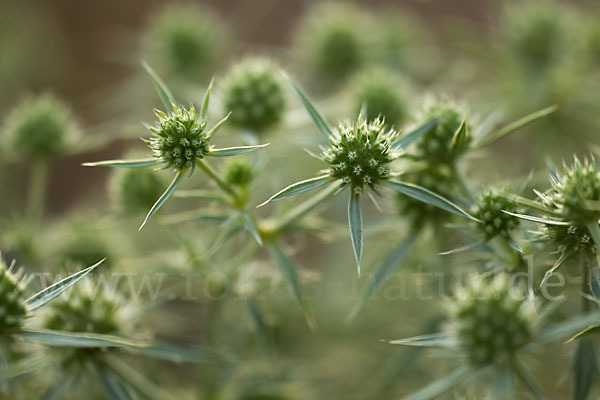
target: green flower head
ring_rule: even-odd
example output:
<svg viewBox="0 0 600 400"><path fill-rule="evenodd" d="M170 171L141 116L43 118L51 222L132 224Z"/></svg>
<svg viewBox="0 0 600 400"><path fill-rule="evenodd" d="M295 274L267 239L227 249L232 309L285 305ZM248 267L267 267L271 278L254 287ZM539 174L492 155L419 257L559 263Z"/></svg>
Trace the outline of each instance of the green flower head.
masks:
<svg viewBox="0 0 600 400"><path fill-rule="evenodd" d="M134 213L146 211L155 203L157 198L163 193L164 189L168 182L161 172L150 168L131 168L129 169L120 169L116 170L113 176L112 185L115 199L120 208L128 212Z"/></svg>
<svg viewBox="0 0 600 400"><path fill-rule="evenodd" d="M232 112L230 120L234 124L240 127L258 131L269 128L281 120L285 105L285 92L274 63L266 59L257 58L246 60L234 66L229 73L224 92L224 108Z"/></svg>
<svg viewBox="0 0 600 400"><path fill-rule="evenodd" d="M417 156L432 165L441 164L449 164L453 162L467 149L470 142L470 136L467 134L458 144L454 139L465 120L465 112L453 103L447 100L434 100L427 103L420 119L424 123L436 119L435 123L423 137L416 143L417 151ZM468 124L463 127L468 132L469 130Z"/></svg>
<svg viewBox="0 0 600 400"><path fill-rule="evenodd" d="M14 272L14 264L8 267L0 256L0 331L3 334L20 329L23 325L28 312L25 302L25 286L23 283L23 276L22 272Z"/></svg>
<svg viewBox="0 0 600 400"><path fill-rule="evenodd" d="M491 239L497 236L509 239L511 232L519 226L519 220L512 216L502 211L517 212L517 204L508 198L509 191L507 187L502 189L490 189L483 191L477 200L475 215L483 223L478 225L483 231L487 240Z"/></svg>
<svg viewBox="0 0 600 400"><path fill-rule="evenodd" d="M9 114L5 122L4 133L7 144L16 154L26 157L43 158L53 157L65 153L73 142L77 129L70 110L65 104L51 95L46 94L25 99Z"/></svg>
<svg viewBox="0 0 600 400"><path fill-rule="evenodd" d="M242 158L231 158L225 166L224 177L226 182L236 186L245 186L251 183L254 178L256 174L254 166L248 159Z"/></svg>
<svg viewBox="0 0 600 400"><path fill-rule="evenodd" d="M401 155L390 148L399 133L395 130L386 128L383 119L378 118L370 122L364 121L360 115L355 122L344 122L339 124L337 128L333 129L330 139L330 148L323 153L323 159L330 165L328 172L331 177L342 180L344 184L350 185L355 193L361 193L366 186L374 190L377 185L391 177L390 170L388 164Z"/></svg>
<svg viewBox="0 0 600 400"><path fill-rule="evenodd" d="M370 121L380 116L384 118L386 122L391 125L397 125L402 124L406 120L408 113L408 102L405 97L406 89L404 84L394 73L381 70L372 71L367 70L357 76L350 85L354 93L355 108L357 112L364 106L366 109L366 118Z"/></svg>
<svg viewBox="0 0 600 400"><path fill-rule="evenodd" d="M152 138L147 141L153 152L153 156L167 167L173 168L177 170L192 169L195 167L196 159L203 159L209 151L209 137L205 131L207 120L196 113L196 109L192 106L188 109L178 106L174 106L174 111L168 114L161 111L155 111L159 121L150 130L153 134Z"/></svg>
<svg viewBox="0 0 600 400"><path fill-rule="evenodd" d="M515 292L510 289L508 279L502 274L488 280L478 279L472 281L470 285L462 288L457 292L455 300L449 305L451 323L448 329L460 348L473 366L482 366L494 364L507 365L511 363L519 350L533 339L536 328L535 308L532 300L517 297Z"/></svg>

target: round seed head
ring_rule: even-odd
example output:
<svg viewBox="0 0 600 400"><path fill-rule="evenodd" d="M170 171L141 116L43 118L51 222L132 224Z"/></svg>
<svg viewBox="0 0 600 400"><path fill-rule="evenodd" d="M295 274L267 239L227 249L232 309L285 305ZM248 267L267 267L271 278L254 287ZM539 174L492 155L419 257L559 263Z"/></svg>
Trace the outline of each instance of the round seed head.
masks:
<svg viewBox="0 0 600 400"><path fill-rule="evenodd" d="M355 77L351 85L354 94L355 108L357 112L364 106L366 107L366 116L369 121L379 117L383 117L388 125L399 125L406 121L408 110L408 102L406 98L406 85L393 73L380 70L373 71L367 70Z"/></svg>
<svg viewBox="0 0 600 400"><path fill-rule="evenodd" d="M64 154L73 143L77 129L70 110L63 102L48 94L29 98L24 100L10 112L5 122L4 131L7 146L20 156L38 158L48 158Z"/></svg>
<svg viewBox="0 0 600 400"><path fill-rule="evenodd" d="M225 170L224 175L225 181L233 185L240 186L245 186L251 183L255 176L255 170L253 165L248 159L242 158L230 158L225 166Z"/></svg>
<svg viewBox="0 0 600 400"><path fill-rule="evenodd" d="M28 312L25 302L25 287L22 282L23 278L22 273L15 271L7 266L4 260L0 256L0 331L4 334L19 330L23 325Z"/></svg>
<svg viewBox="0 0 600 400"><path fill-rule="evenodd" d="M164 176L160 172L150 168L124 168L120 169L116 169L113 176L112 185L115 199L120 208L127 212L135 213L140 212L147 212L161 195L164 191L168 183Z"/></svg>
<svg viewBox="0 0 600 400"><path fill-rule="evenodd" d="M146 31L143 44L146 58L163 70L190 78L196 77L200 78L211 72L213 67L218 64L226 49L230 33L227 25L211 10L196 4L175 4L168 5L150 18Z"/></svg>
<svg viewBox="0 0 600 400"><path fill-rule="evenodd" d="M301 23L297 32L297 46L303 63L316 79L326 82L340 82L368 63L368 52L369 42L367 38L369 32L373 32L370 18L363 11L348 3L326 3L317 5L310 9L308 13Z"/></svg>
<svg viewBox="0 0 600 400"><path fill-rule="evenodd" d="M323 153L323 158L330 166L328 171L331 176L351 185L354 192L361 192L365 186L374 188L380 183L390 178L390 170L387 165L400 155L391 149L391 145L397 137L398 133L392 129L385 128L383 119L378 118L368 123L359 116L355 122L347 122L341 123L333 131L330 139L331 147Z"/></svg>
<svg viewBox="0 0 600 400"><path fill-rule="evenodd" d="M437 100L427 103L419 121L423 124L437 117L437 121L431 129L416 143L417 151L417 156L423 159L432 165L448 163L451 163L468 148L470 138L468 135L459 148L453 148L452 145L454 135L460 127L462 122L465 117L465 112L456 105L449 101L445 100ZM467 125L467 133L470 128Z"/></svg>
<svg viewBox="0 0 600 400"><path fill-rule="evenodd" d="M460 288L455 299L450 305L451 324L448 329L455 336L460 350L464 352L471 364L478 367L493 364L508 364L514 359L520 349L532 340L536 329L536 320L535 311L532 300L520 298L509 288L507 276L499 275L489 280L474 280L469 286Z"/></svg>
<svg viewBox="0 0 600 400"><path fill-rule="evenodd" d="M196 163L196 159L202 159L209 150L209 138L204 131L207 121L197 114L195 109L192 105L189 110L182 107L175 106L174 111L168 114L157 110L158 122L150 129L154 136L148 142L154 156L167 167L169 167L179 170L194 168Z"/></svg>
<svg viewBox="0 0 600 400"><path fill-rule="evenodd" d="M593 254L597 253L597 248L589 233L588 229L584 226L573 225L567 226L545 225L546 230L545 235L548 238L557 246L558 251L562 253L575 252L582 250L589 252Z"/></svg>
<svg viewBox="0 0 600 400"><path fill-rule="evenodd" d="M485 235L486 240L499 236L505 238L510 238L510 232L519 226L519 220L516 218L502 211L517 212L517 204L508 198L509 191L507 187L501 189L490 189L482 192L477 201L475 216L484 223L478 225Z"/></svg>
<svg viewBox="0 0 600 400"><path fill-rule="evenodd" d="M112 257L113 251L111 244L106 236L99 232L96 224L86 222L71 223L68 227L65 233L61 238L58 248L58 256L60 264L79 269L92 265L105 258L102 269L111 268L114 257Z"/></svg>
<svg viewBox="0 0 600 400"><path fill-rule="evenodd" d="M234 66L229 73L224 91L224 105L225 109L232 112L230 119L233 124L256 131L269 128L281 120L285 106L285 92L276 68L272 62L266 59L257 58L246 60Z"/></svg>

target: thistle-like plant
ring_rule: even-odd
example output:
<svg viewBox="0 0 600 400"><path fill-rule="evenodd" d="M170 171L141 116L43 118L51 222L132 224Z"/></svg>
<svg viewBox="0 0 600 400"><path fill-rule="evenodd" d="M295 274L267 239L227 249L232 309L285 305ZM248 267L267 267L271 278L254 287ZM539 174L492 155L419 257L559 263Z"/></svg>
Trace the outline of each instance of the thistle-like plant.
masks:
<svg viewBox="0 0 600 400"><path fill-rule="evenodd" d="M360 197L365 193L378 195L381 188L386 187L418 200L470 219L476 220L461 208L448 200L420 186L398 180L398 173L393 172L390 164L403 154L403 148L425 132L420 128L400 139L396 130L386 127L383 120L378 118L367 122L361 112L355 121L341 123L332 130L310 101L295 84L291 83L321 134L329 141L329 145L318 158L327 166L322 175L293 184L276 193L262 205L314 189L324 185L331 184L325 196L319 196L324 199L345 188L349 188L348 216L353 249L359 273L361 264L363 236Z"/></svg>
<svg viewBox="0 0 600 400"><path fill-rule="evenodd" d="M140 228L140 230L168 199L173 193L181 182L188 171L190 176L197 166L230 195L235 198L236 194L230 186L226 184L204 160L205 157L226 157L253 151L266 146L262 145L244 146L224 148L215 148L209 144L212 137L227 120L230 113L211 128L207 130L207 120L208 108L212 86L212 81L206 91L201 109L199 114L192 105L188 108L177 105L170 91L160 78L149 66L145 64L146 69L152 78L163 103L167 108L168 112L156 111L158 120L156 124L149 128L153 135L147 142L152 152L152 158L132 160L114 160L84 163L85 166L102 166L132 168L143 168L161 165L166 169L175 170L175 176L166 190L152 206Z"/></svg>
<svg viewBox="0 0 600 400"><path fill-rule="evenodd" d="M448 304L448 320L443 332L403 339L386 341L391 344L442 349L446 357L454 358L459 364L450 375L405 398L406 400L420 399L424 400L436 398L467 380L473 382L490 380L488 396L494 399L510 399L514 398L518 380L535 398L547 398L526 367L524 360L524 355L549 342L568 337L598 318L598 314L579 317L549 326L545 326L545 319L549 313L537 309L534 299L527 297L520 286L511 282L506 275L500 274L490 278L478 277L465 286L458 287L453 301Z"/></svg>

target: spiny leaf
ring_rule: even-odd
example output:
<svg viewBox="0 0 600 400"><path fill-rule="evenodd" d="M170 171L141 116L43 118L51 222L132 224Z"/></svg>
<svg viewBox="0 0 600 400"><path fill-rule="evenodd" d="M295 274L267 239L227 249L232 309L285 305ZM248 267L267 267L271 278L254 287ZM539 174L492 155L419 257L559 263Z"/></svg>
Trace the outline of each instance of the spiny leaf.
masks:
<svg viewBox="0 0 600 400"><path fill-rule="evenodd" d="M381 340L384 342L389 344L406 346L427 347L447 347L452 346L454 342L452 338L446 333L435 333L433 334L422 335L418 336L404 339L390 340Z"/></svg>
<svg viewBox="0 0 600 400"><path fill-rule="evenodd" d="M103 385L105 389L111 400L134 400L137 398L126 385L117 377L113 375L113 373L106 368L102 366L98 368L98 374Z"/></svg>
<svg viewBox="0 0 600 400"><path fill-rule="evenodd" d="M600 323L586 328L577 333L564 343L568 344L582 337L586 336L600 333Z"/></svg>
<svg viewBox="0 0 600 400"><path fill-rule="evenodd" d="M354 318L364 307L368 302L370 298L374 295L383 283L394 273L398 270L404 260L409 254L416 242L417 237L415 235L411 235L390 252L382 263L369 283L365 292L361 300L348 316L349 320Z"/></svg>
<svg viewBox="0 0 600 400"><path fill-rule="evenodd" d="M541 288L553 274L562 264L568 257L570 255L567 253L563 253L561 256L555 263L551 268L546 271L540 285Z"/></svg>
<svg viewBox="0 0 600 400"><path fill-rule="evenodd" d="M263 241L259 231L256 225L256 223L253 219L251 215L250 216L247 212L243 212L241 216L244 222L246 229L253 237L260 246L264 245L263 244Z"/></svg>
<svg viewBox="0 0 600 400"><path fill-rule="evenodd" d="M149 345L147 343L119 337L111 335L93 333L69 332L53 330L37 329L26 329L20 332L20 336L29 341L38 343L43 345L55 347L92 348L132 347L141 348Z"/></svg>
<svg viewBox="0 0 600 400"><path fill-rule="evenodd" d="M180 363L182 362L204 364L231 364L232 360L208 350L202 349L181 348L163 344L154 344L146 346L131 348L130 351L149 357L160 360Z"/></svg>
<svg viewBox="0 0 600 400"><path fill-rule="evenodd" d="M261 144L263 145L243 146L233 147L217 149L213 147L207 154L208 156L219 157L225 157L232 156L249 152L268 146L270 144Z"/></svg>
<svg viewBox="0 0 600 400"><path fill-rule="evenodd" d="M212 78L205 93L201 108L200 115L203 120L207 119L208 108L211 94L214 82L214 78Z"/></svg>
<svg viewBox="0 0 600 400"><path fill-rule="evenodd" d="M537 120L550 114L558 109L557 105L553 105L523 117L518 120L511 123L497 131L496 131L485 136L472 146L475 150L489 145L509 134Z"/></svg>
<svg viewBox="0 0 600 400"><path fill-rule="evenodd" d="M559 226L568 226L572 224L567 221L559 221L546 218L527 215L510 212L511 211L502 210L502 212L515 217L525 220L538 223Z"/></svg>
<svg viewBox="0 0 600 400"><path fill-rule="evenodd" d="M258 340L259 344L264 356L272 362L274 362L275 352L273 339L260 307L254 298L248 298L246 301L247 306Z"/></svg>
<svg viewBox="0 0 600 400"><path fill-rule="evenodd" d="M542 204L532 200L516 195L511 194L507 194L505 197L517 203L518 204L532 209L538 211L554 216L560 215L554 210Z"/></svg>
<svg viewBox="0 0 600 400"><path fill-rule="evenodd" d="M594 241L594 242L599 249L600 247L600 228L597 221L593 221L591 222L587 222L586 225L587 228Z"/></svg>
<svg viewBox="0 0 600 400"><path fill-rule="evenodd" d="M569 337L582 330L591 326L596 326L600 318L600 312L596 311L582 316L578 316L545 328L540 334L536 342L537 345L545 344L552 341Z"/></svg>
<svg viewBox="0 0 600 400"><path fill-rule="evenodd" d="M348 207L348 216L350 233L353 250L357 266L358 275L360 276L361 270L361 264L363 243L362 220L360 205L360 195L351 192Z"/></svg>
<svg viewBox="0 0 600 400"><path fill-rule="evenodd" d="M152 68L146 62L142 61L142 66L150 76L155 86L160 98L163 103L167 108L169 112L174 112L174 106L176 103L174 97L169 89L164 82Z"/></svg>
<svg viewBox="0 0 600 400"><path fill-rule="evenodd" d="M465 114L461 123L453 135L451 146L453 150L457 150L458 149L464 144L468 134L467 129L466 119L466 115Z"/></svg>
<svg viewBox="0 0 600 400"><path fill-rule="evenodd" d="M186 211L165 216L159 219L160 223L168 225L173 224L177 224L185 222L223 222L227 220L230 215L226 213L220 212L212 212L204 211L204 209L196 210Z"/></svg>
<svg viewBox="0 0 600 400"><path fill-rule="evenodd" d="M297 85L285 74L284 75L289 82L294 91L298 94L305 108L313 120L319 131L328 141L331 134L331 130L328 125L309 99Z"/></svg>
<svg viewBox="0 0 600 400"><path fill-rule="evenodd" d="M435 127L438 120L438 118L435 118L416 128L412 131L406 134L401 135L393 144L392 146L394 149L401 148L405 149L411 144L429 132Z"/></svg>
<svg viewBox="0 0 600 400"><path fill-rule="evenodd" d="M269 250L271 255L278 265L282 274L288 281L291 287L294 297L304 314L308 324L311 329L315 329L316 325L308 302L304 296L301 287L298 277L298 273L294 264L290 257L286 254L279 243L271 243L269 246Z"/></svg>
<svg viewBox="0 0 600 400"><path fill-rule="evenodd" d="M456 369L449 375L436 381L417 392L404 398L404 400L427 400L437 398L442 394L453 388L466 378L473 372L471 368L463 366Z"/></svg>
<svg viewBox="0 0 600 400"><path fill-rule="evenodd" d="M222 126L228 119L231 115L231 113L230 111L227 115L218 122L206 133L207 137L211 137L213 135L217 133Z"/></svg>
<svg viewBox="0 0 600 400"><path fill-rule="evenodd" d="M105 259L103 259L97 263L78 272L73 274L58 282L44 289L27 299L25 303L30 311L36 310L42 307L67 290L81 279L87 275L100 265Z"/></svg>
<svg viewBox="0 0 600 400"><path fill-rule="evenodd" d="M450 255L468 251L470 250L484 245L484 243L478 243L480 242L476 243L473 243L457 248L439 253L439 255Z"/></svg>
<svg viewBox="0 0 600 400"><path fill-rule="evenodd" d="M94 162L90 162L82 163L83 166L93 167L98 166L112 167L131 168L141 168L158 165L158 161L154 158L144 158L146 159L128 160L110 160Z"/></svg>
<svg viewBox="0 0 600 400"><path fill-rule="evenodd" d="M579 340L574 358L573 370L575 382L574 383L574 400L588 400L594 378L594 376L598 373L597 356L595 346L593 341L588 338Z"/></svg>
<svg viewBox="0 0 600 400"><path fill-rule="evenodd" d="M479 220L469 214L460 207L449 200L423 187L414 184L396 181L388 181L387 186L395 190L412 198L437 207L460 216L479 222Z"/></svg>
<svg viewBox="0 0 600 400"><path fill-rule="evenodd" d="M269 202L279 200L299 194L316 188L333 181L329 175L323 175L318 177L312 178L295 183L283 189L275 194L270 198L268 200L257 206L257 208L261 207L269 203Z"/></svg>
<svg viewBox="0 0 600 400"><path fill-rule="evenodd" d="M539 400L546 400L547 397L539 385L536 381L524 367L520 363L515 363L514 368L518 376L525 385L535 397Z"/></svg>
<svg viewBox="0 0 600 400"><path fill-rule="evenodd" d="M166 202L176 189L179 184L183 178L185 170L179 170L176 174L173 180L165 191L152 207L145 218L139 229L140 231L149 220L162 206Z"/></svg>

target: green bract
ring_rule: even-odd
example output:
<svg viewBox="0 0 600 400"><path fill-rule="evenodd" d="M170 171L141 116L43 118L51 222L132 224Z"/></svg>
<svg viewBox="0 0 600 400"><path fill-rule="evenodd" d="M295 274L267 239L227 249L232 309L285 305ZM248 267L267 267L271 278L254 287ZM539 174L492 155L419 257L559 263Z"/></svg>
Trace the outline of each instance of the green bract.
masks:
<svg viewBox="0 0 600 400"><path fill-rule="evenodd" d="M402 81L392 72L380 70L366 70L355 78L350 85L354 93L354 99L357 113L362 107L366 107L366 119L370 121L380 116L385 119L387 124L396 126L403 123L407 119L408 109L408 103L406 97L406 88Z"/></svg>
<svg viewBox="0 0 600 400"><path fill-rule="evenodd" d="M150 19L144 38L144 44L148 59L170 73L183 75L191 78L204 76L211 72L211 68L216 65L226 49L229 33L227 25L211 10L196 4L175 4L167 5Z"/></svg>
<svg viewBox="0 0 600 400"><path fill-rule="evenodd" d="M77 129L69 108L62 102L50 94L45 94L35 97L27 98L14 108L5 121L4 133L7 144L16 154L30 158L49 158L65 153L73 142Z"/></svg>
<svg viewBox="0 0 600 400"><path fill-rule="evenodd" d="M531 300L513 297L518 294L510 289L507 278L501 274L490 280L475 280L471 285L461 288L456 294L456 299L450 306L451 324L448 329L452 336L456 338L457 344L467 357L470 363L475 366L482 366L491 364L510 365L520 349L531 341L536 329L535 320L535 309Z"/></svg>
<svg viewBox="0 0 600 400"><path fill-rule="evenodd" d="M224 107L232 113L230 120L234 124L240 127L252 130L260 134L260 130L269 128L281 120L285 105L285 93L274 64L267 59L257 58L245 60L234 66L229 73L224 91Z"/></svg>
<svg viewBox="0 0 600 400"><path fill-rule="evenodd" d="M518 227L519 223L518 219L504 212L508 211L513 213L517 212L517 206L516 202L507 198L509 192L507 188L502 189L491 189L483 191L477 200L475 215L483 224L479 226L483 231L487 240L491 239L498 236L508 239L510 236L510 232Z"/></svg>
<svg viewBox="0 0 600 400"><path fill-rule="evenodd" d="M18 330L23 326L25 319L28 313L28 309L25 302L25 287L22 282L23 278L22 272L14 272L14 265L9 268L0 256L0 332L7 333Z"/></svg>
<svg viewBox="0 0 600 400"><path fill-rule="evenodd" d="M344 122L339 124L337 128L333 129L330 139L331 147L323 153L323 158L330 166L328 173L332 178L341 179L344 184L350 185L354 193L361 193L365 186L373 189L391 176L388 164L400 156L400 152L392 151L391 146L398 135L397 131L385 128L383 119L379 118L367 123L360 115L355 122Z"/></svg>
<svg viewBox="0 0 600 400"><path fill-rule="evenodd" d="M150 130L154 135L148 142L149 146L152 150L155 158L166 167L173 168L177 170L194 169L196 163L196 159L203 159L209 151L209 138L205 130L207 123L206 119L197 114L195 108L192 106L188 109L174 105L174 111L167 114L161 111L155 111L159 120Z"/></svg>

